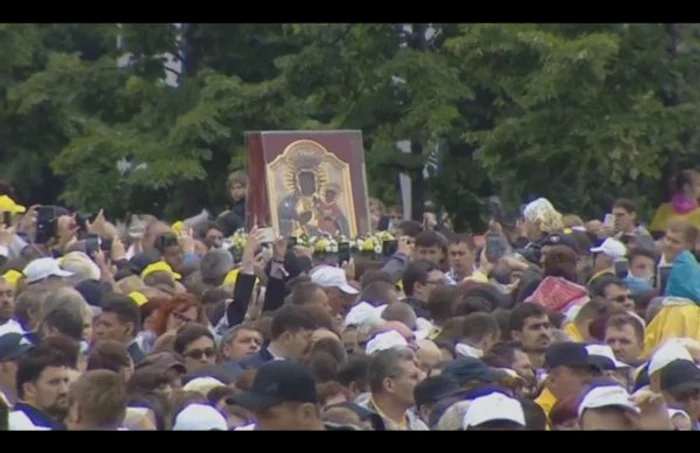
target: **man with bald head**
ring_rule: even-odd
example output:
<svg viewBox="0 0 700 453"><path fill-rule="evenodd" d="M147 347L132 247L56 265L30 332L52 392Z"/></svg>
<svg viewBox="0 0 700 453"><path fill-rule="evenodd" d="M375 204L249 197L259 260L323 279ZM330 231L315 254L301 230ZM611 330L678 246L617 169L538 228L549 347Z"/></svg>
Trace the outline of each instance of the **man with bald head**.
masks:
<svg viewBox="0 0 700 453"><path fill-rule="evenodd" d="M386 321L399 321L413 331L416 327L417 317L415 311L409 304L402 302L396 302L386 307L383 311L381 317Z"/></svg>
<svg viewBox="0 0 700 453"><path fill-rule="evenodd" d="M429 374L431 370L443 362L443 358L442 353L438 346L432 341L426 339L416 340L417 351L416 349L416 355L419 367L427 374Z"/></svg>

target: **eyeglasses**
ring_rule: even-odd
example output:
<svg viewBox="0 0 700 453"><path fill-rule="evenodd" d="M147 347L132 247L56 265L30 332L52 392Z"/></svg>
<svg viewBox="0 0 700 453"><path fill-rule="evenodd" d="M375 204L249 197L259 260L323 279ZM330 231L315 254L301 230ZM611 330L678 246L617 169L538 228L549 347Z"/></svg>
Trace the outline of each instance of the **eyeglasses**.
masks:
<svg viewBox="0 0 700 453"><path fill-rule="evenodd" d="M216 353L216 350L212 348L208 348L203 350L197 349L185 353L185 356L194 360L200 360L202 357L211 358L215 357Z"/></svg>

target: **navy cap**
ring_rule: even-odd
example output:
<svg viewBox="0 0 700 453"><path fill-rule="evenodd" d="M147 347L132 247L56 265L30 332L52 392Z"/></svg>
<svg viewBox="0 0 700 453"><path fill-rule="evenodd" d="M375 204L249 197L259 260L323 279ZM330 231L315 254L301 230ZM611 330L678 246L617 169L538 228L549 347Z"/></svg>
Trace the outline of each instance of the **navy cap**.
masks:
<svg viewBox="0 0 700 453"><path fill-rule="evenodd" d="M6 333L0 336L0 362L6 362L15 360L19 358L34 347L32 343L28 341L22 333L14 332Z"/></svg>
<svg viewBox="0 0 700 453"><path fill-rule="evenodd" d="M577 240L571 235L567 234L553 233L545 238L541 245L542 247L549 246L565 246L570 248L577 254L579 249Z"/></svg>
<svg viewBox="0 0 700 453"><path fill-rule="evenodd" d="M89 279L91 280L86 280L76 285L75 288L83 297L89 305L99 307L106 291L102 282Z"/></svg>
<svg viewBox="0 0 700 453"><path fill-rule="evenodd" d="M161 255L159 251L153 249L141 253L131 258L130 263L133 270L139 275L150 265L160 261Z"/></svg>
<svg viewBox="0 0 700 453"><path fill-rule="evenodd" d="M662 390L680 393L700 389L700 369L693 362L686 360L674 360L660 370L660 385Z"/></svg>
<svg viewBox="0 0 700 453"><path fill-rule="evenodd" d="M563 366L575 368L591 367L600 369L600 363L595 358L591 358L584 343L566 342L552 344L547 350L545 354L545 369L551 369L559 366Z"/></svg>
<svg viewBox="0 0 700 453"><path fill-rule="evenodd" d="M477 381L485 383L495 383L509 375L504 371L492 368L488 366L480 360L472 357L460 357L449 363L443 368L442 375L452 377L460 386L470 382Z"/></svg>
<svg viewBox="0 0 700 453"><path fill-rule="evenodd" d="M258 369L251 390L226 399L227 404L237 405L252 411L264 410L287 402L316 404L318 401L314 377L310 370L302 364L287 360L277 360L267 363Z"/></svg>
<svg viewBox="0 0 700 453"><path fill-rule="evenodd" d="M414 388L414 397L415 403L418 408L426 404L433 404L440 400L454 395L461 391L461 388L457 381L451 376L440 375L426 378Z"/></svg>

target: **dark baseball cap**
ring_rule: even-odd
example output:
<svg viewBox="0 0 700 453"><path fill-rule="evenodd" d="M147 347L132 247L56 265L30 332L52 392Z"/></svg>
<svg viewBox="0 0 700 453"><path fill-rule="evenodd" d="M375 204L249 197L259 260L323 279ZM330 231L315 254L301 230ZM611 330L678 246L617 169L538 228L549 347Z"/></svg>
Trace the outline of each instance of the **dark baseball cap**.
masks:
<svg viewBox="0 0 700 453"><path fill-rule="evenodd" d="M141 253L131 258L130 263L130 267L136 274L140 275L146 267L157 262L161 260L161 255L159 251L153 249Z"/></svg>
<svg viewBox="0 0 700 453"><path fill-rule="evenodd" d="M316 404L318 401L314 377L309 369L300 363L287 360L275 360L266 364L259 368L254 380L251 390L226 399L227 404L240 406L251 411L264 410L287 402L302 403L311 403Z"/></svg>
<svg viewBox="0 0 700 453"><path fill-rule="evenodd" d="M549 246L564 246L568 247L576 253L578 253L578 249L579 249L577 240L571 235L567 234L553 233L546 237L542 243L542 247Z"/></svg>
<svg viewBox="0 0 700 453"><path fill-rule="evenodd" d="M461 388L455 379L450 376L440 375L429 377L417 385L414 390L414 400L418 408L426 404L433 404L447 397L453 396L461 391Z"/></svg>
<svg viewBox="0 0 700 453"><path fill-rule="evenodd" d="M662 390L681 393L693 390L700 389L700 369L693 362L686 360L674 360L660 370L660 385Z"/></svg>
<svg viewBox="0 0 700 453"><path fill-rule="evenodd" d="M173 369L183 374L187 372L181 357L175 353L166 351L156 353L150 354L142 361L136 365L135 369L142 369L147 367L160 369L166 371Z"/></svg>
<svg viewBox="0 0 700 453"><path fill-rule="evenodd" d="M584 343L566 342L552 344L547 350L545 354L545 369L550 369L562 366L574 368L583 368L588 367L600 369L600 365L599 361L591 357L588 352Z"/></svg>
<svg viewBox="0 0 700 453"><path fill-rule="evenodd" d="M34 347L32 343L28 341L22 333L14 332L9 332L0 336L0 362L6 362L15 360L19 358Z"/></svg>
<svg viewBox="0 0 700 453"><path fill-rule="evenodd" d="M449 363L443 368L442 375L453 378L460 386L470 382L477 381L485 383L495 383L509 375L505 371L489 367L479 359L468 357L460 357Z"/></svg>

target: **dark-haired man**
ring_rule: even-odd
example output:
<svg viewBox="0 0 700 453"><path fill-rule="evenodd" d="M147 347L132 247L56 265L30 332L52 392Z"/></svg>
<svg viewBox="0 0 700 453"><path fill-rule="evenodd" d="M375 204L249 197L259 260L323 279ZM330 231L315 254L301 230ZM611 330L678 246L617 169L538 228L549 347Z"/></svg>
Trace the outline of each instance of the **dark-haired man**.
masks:
<svg viewBox="0 0 700 453"><path fill-rule="evenodd" d="M448 260L450 269L447 274L453 281L458 282L469 276L473 272L476 247L471 237L467 235L457 235L449 242L448 249Z"/></svg>
<svg viewBox="0 0 700 453"><path fill-rule="evenodd" d="M272 322L271 331L271 340L267 348L263 348L253 355L239 362L229 362L225 365L236 374L243 369L256 369L271 361L284 359L293 360L300 360L309 347L314 332L318 329L333 330L333 320L328 312L324 309L315 305L286 305L275 312Z"/></svg>
<svg viewBox="0 0 700 453"><path fill-rule="evenodd" d="M130 356L135 364L139 363L145 358L145 354L136 341L136 336L138 332L141 321L140 309L134 300L127 296L116 294L109 294L103 302L102 313L95 328L95 335L96 341L109 340L118 341L126 346Z"/></svg>
<svg viewBox="0 0 700 453"><path fill-rule="evenodd" d="M330 429L322 423L314 378L310 370L301 364L290 361L274 361L261 366L255 377L251 390L232 397L227 400L228 404L242 407L252 412L256 420L255 429L263 431L270 430L274 431L282 430L319 431Z"/></svg>
<svg viewBox="0 0 700 453"><path fill-rule="evenodd" d="M404 293L408 296L405 301L412 307L419 318L430 319L430 313L428 309L427 302L431 291L443 283L444 274L440 268L436 263L425 260L417 260L410 263L404 272L402 281Z"/></svg>
<svg viewBox="0 0 700 453"><path fill-rule="evenodd" d="M655 243L653 238L649 232L639 221L636 204L632 200L624 199L618 199L613 203L612 214L614 217L614 238L630 246L652 250L655 250ZM609 236L612 232L608 230L609 226L604 225L601 231Z"/></svg>
<svg viewBox="0 0 700 453"><path fill-rule="evenodd" d="M68 395L70 362L68 358L58 352L36 348L28 353L19 360L16 378L16 389L19 400L15 405L9 417L10 430L66 430L63 421L69 409Z"/></svg>

